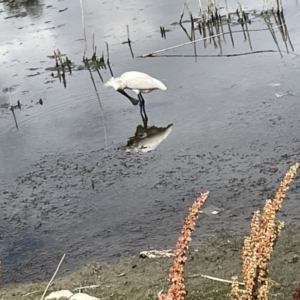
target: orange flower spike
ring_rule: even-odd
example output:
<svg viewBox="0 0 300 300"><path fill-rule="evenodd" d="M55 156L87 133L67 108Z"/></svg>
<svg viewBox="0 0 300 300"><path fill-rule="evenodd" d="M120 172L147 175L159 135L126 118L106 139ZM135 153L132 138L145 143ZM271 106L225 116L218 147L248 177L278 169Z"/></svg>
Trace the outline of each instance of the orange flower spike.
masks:
<svg viewBox="0 0 300 300"><path fill-rule="evenodd" d="M172 267L171 267L169 272L168 279L171 285L167 293L159 296L158 299L161 300L184 300L186 294L183 275L184 271L184 265L187 259L186 256L186 251L188 247L191 240L191 234L195 227L195 223L198 216L199 211L208 196L209 192L205 192L200 195L193 204L189 211L188 215L184 222L183 227L181 231L181 235L178 239L176 246L176 248L174 252L175 256Z"/></svg>

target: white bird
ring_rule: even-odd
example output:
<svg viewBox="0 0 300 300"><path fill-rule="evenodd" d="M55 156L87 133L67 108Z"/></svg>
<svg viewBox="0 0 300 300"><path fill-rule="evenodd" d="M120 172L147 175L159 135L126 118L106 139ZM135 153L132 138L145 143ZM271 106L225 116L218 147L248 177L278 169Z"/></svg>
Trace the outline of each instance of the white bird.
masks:
<svg viewBox="0 0 300 300"><path fill-rule="evenodd" d="M144 121L144 118L142 112L144 112L146 121L148 119L145 110L145 101L141 93L149 93L157 89L164 90L168 89L163 82L144 73L135 71L131 71L123 73L120 77L113 78L115 77L110 78L104 85L106 87L112 87L118 92L122 94L128 98L134 106L135 105L140 104L140 112ZM130 96L123 90L129 89L136 93L138 97L138 100Z"/></svg>

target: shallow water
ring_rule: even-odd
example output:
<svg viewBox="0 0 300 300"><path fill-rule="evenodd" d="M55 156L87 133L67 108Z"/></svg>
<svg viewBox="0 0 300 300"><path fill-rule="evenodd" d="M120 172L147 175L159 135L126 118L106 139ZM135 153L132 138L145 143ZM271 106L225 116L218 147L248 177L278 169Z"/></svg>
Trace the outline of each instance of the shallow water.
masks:
<svg viewBox="0 0 300 300"><path fill-rule="evenodd" d="M69 1L56 2L48 1L29 1L12 8L6 2L0 3L1 48L0 99L0 174L1 194L0 213L1 255L4 282L49 278L63 252L68 254L60 273L71 270L87 262L136 253L150 247L159 248L172 247L175 243L180 226L189 206L201 191L210 190L210 197L205 205L220 208L221 213L213 216L202 214L192 242L198 243L205 236L223 229L237 233L248 228L251 212L262 207L265 199L272 197L279 182L289 165L298 160L299 154L298 114L299 92L298 76L300 64L299 9L295 0L284 4L284 15L295 52L287 55L280 32L276 29L276 35L283 57L278 53L261 53L230 57L172 57L132 58L127 44L122 43L127 40L126 25L129 25L130 37L135 56L187 42L187 37L178 24L183 2L170 5L166 0L156 4L146 0L138 7L135 1L102 2L84 0L84 9L89 58L92 53L92 35L94 31L99 56L109 43L111 67L116 76L127 70L136 70L148 73L162 80L169 87L166 92L157 91L145 96L150 126L165 127L172 123L172 132L154 151L142 154L125 152L123 147L142 122L138 109L113 90L105 89L97 73L93 72L100 99L100 105L88 71L83 68L82 60L84 45L79 2ZM56 60L50 56L58 49L75 64L72 74L66 74L66 88L51 74ZM298 221L300 209L295 193L300 181L297 177L291 188L281 214L285 221ZM250 32L253 51L278 50L270 33L266 30ZM222 43L223 54L239 54L252 51L242 33L234 33L235 48L227 35ZM202 41L197 44L197 55L218 55L221 51L208 42L205 49ZM194 46L189 45L160 53L164 55L194 55ZM251 12L249 30L266 28L263 18ZM14 109L20 130L16 129L9 106L9 88L14 105L19 99L23 109ZM261 10L261 2L252 0L249 10ZM159 29L161 25L170 30L166 39L161 38ZM110 78L109 70L100 70L105 81ZM229 5L230 12L237 8L233 0ZM184 27L190 32L190 22L183 22ZM196 3L190 6L196 17ZM240 31L242 26L236 25L231 28ZM183 20L190 20L186 11ZM202 37L196 31L196 39Z"/></svg>

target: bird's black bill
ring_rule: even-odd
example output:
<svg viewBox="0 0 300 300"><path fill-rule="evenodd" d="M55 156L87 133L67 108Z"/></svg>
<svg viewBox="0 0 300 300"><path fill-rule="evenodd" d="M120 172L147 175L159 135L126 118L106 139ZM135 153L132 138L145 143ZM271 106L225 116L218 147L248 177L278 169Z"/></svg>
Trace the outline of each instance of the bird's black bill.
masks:
<svg viewBox="0 0 300 300"><path fill-rule="evenodd" d="M134 98L130 96L123 90L117 90L117 91L129 99L133 105L137 105L139 102L139 100Z"/></svg>

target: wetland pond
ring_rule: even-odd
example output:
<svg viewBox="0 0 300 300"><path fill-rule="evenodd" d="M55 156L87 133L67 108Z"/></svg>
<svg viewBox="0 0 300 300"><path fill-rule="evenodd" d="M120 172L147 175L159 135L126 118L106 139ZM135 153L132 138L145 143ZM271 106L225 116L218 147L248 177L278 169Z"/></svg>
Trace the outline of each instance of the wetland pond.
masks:
<svg viewBox="0 0 300 300"><path fill-rule="evenodd" d="M59 273L63 275L93 261L106 261L138 254L141 250L173 248L189 206L201 192L209 190L210 194L193 235L192 244L201 244L205 239L221 231L236 234L248 231L252 212L262 208L266 199L272 198L280 180L290 165L299 160L300 150L299 124L300 10L297 1L283 1L284 26L278 27L276 16L270 12L261 15L262 1L245 1L244 5L248 15L247 30L243 29L235 13L239 5L234 1L228 1L228 11L233 12L231 22L232 37L228 33L228 25L224 20L223 35L163 51L144 58L139 56L202 38L197 24L199 15L198 1L190 2L190 9L194 17L192 29L190 16L186 7L181 26L179 22L183 3L166 1L83 1L87 51L86 56L91 59L95 45L100 68L82 62L85 45L80 2L72 0L57 1L38 0L34 1L0 1L0 232L0 249L2 265L2 279L4 283L44 280L50 277L63 253L68 254ZM111 76L107 63L107 43L109 47L110 66L115 77L132 70L144 72L164 82L168 89L145 95L149 129L144 128L138 107L133 106L126 98L103 85ZM299 194L300 180L296 176L279 215L280 219L289 223L299 223L300 213ZM54 51L61 54L57 61L69 59L71 72L66 68L64 72L56 65ZM15 106L19 100L21 108L14 107L18 130L10 107L10 100ZM221 15L226 15L225 2L219 1ZM128 46L127 25L129 30L132 52ZM131 146L126 148L128 139L136 134L137 138L130 140ZM165 38L161 36L160 28L165 29ZM209 214L210 210L218 210L218 214ZM102 52L106 69L101 60Z"/></svg>

